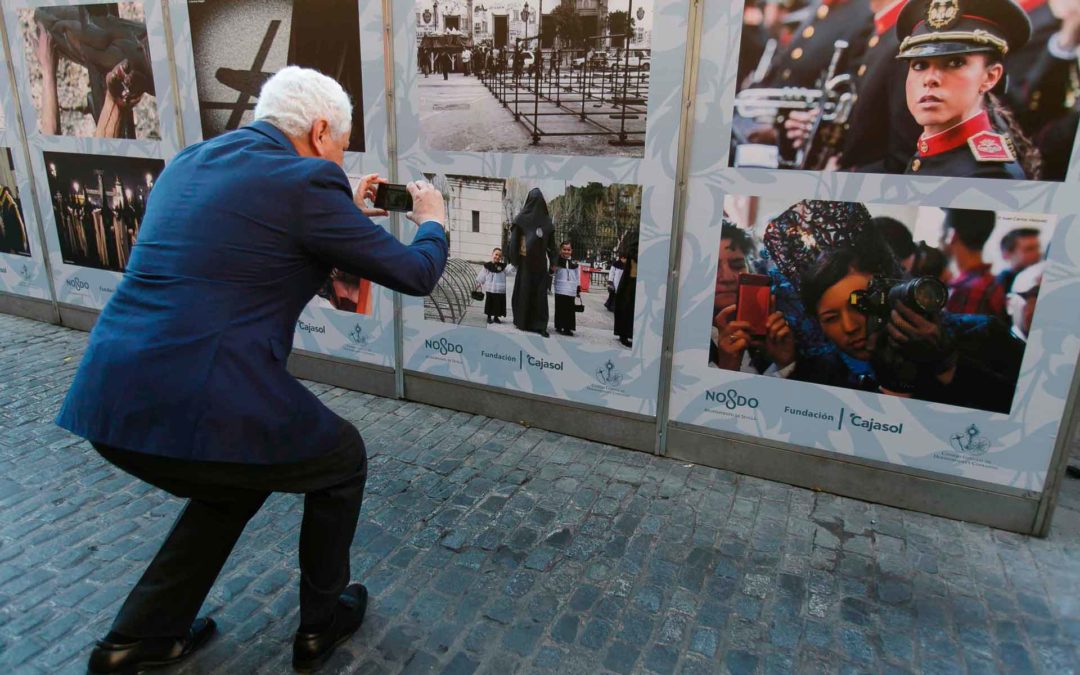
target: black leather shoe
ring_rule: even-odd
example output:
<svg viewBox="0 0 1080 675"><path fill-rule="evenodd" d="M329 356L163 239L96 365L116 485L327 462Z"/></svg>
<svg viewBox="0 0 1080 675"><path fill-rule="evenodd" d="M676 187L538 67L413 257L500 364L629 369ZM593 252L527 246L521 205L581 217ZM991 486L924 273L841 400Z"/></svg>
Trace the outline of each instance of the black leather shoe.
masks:
<svg viewBox="0 0 1080 675"><path fill-rule="evenodd" d="M320 632L296 632L293 648L293 670L304 673L314 672L325 664L337 646L343 643L361 626L367 606L368 592L362 584L350 584L341 595L334 611L331 623L326 629Z"/></svg>
<svg viewBox="0 0 1080 675"><path fill-rule="evenodd" d="M538 331L541 336L545 338L551 337L550 336L549 332L545 329L543 330Z"/></svg>
<svg viewBox="0 0 1080 675"><path fill-rule="evenodd" d="M172 638L141 638L122 642L105 639L97 641L96 645L90 656L88 667L89 673L136 673L142 670L165 666L176 663L186 658L203 646L216 630L216 623L208 617L196 619L186 635Z"/></svg>

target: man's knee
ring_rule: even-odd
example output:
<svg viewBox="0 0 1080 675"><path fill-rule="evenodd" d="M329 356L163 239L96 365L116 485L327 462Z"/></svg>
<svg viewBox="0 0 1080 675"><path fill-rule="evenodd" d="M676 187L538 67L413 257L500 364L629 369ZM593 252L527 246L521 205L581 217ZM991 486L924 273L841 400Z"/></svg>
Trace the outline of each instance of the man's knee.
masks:
<svg viewBox="0 0 1080 675"><path fill-rule="evenodd" d="M340 442L339 451L350 465L355 465L357 473L361 475L366 479L367 471L367 458L366 447L360 433L353 424L343 420L344 424Z"/></svg>

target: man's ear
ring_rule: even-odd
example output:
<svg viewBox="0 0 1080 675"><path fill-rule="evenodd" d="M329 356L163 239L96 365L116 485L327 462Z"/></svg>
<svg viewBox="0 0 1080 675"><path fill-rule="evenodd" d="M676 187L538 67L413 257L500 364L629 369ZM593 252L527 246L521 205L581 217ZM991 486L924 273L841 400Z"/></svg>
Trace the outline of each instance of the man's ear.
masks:
<svg viewBox="0 0 1080 675"><path fill-rule="evenodd" d="M320 157L326 157L329 144L331 140L331 133L328 121L323 119L318 119L312 126L309 132L309 142L316 155Z"/></svg>

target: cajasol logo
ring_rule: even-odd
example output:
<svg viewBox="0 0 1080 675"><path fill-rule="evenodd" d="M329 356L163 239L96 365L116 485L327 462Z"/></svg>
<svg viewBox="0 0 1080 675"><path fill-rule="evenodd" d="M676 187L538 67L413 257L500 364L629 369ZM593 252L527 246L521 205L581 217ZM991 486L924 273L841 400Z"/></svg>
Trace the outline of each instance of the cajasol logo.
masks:
<svg viewBox="0 0 1080 675"><path fill-rule="evenodd" d="M975 424L971 424L963 433L956 433L950 436L950 444L952 448L965 454L977 456L985 454L990 449L990 441L981 435L981 431Z"/></svg>
<svg viewBox="0 0 1080 675"><path fill-rule="evenodd" d="M850 425L856 427L868 432L876 432L898 434L902 434L903 428L903 423L896 424L892 424L872 418L866 418L854 413L850 413L849 420Z"/></svg>
<svg viewBox="0 0 1080 675"><path fill-rule="evenodd" d="M33 271L25 264L23 264L18 272L19 275L23 281L29 283L32 279L34 275Z"/></svg>
<svg viewBox="0 0 1080 675"><path fill-rule="evenodd" d="M319 334L326 334L326 327L321 325L310 324L303 321L304 320L299 320L297 323L298 330L312 334L318 333Z"/></svg>
<svg viewBox="0 0 1080 675"><path fill-rule="evenodd" d="M90 287L89 283L82 280L78 277L74 277L67 280L66 284L77 291L84 291L89 289Z"/></svg>
<svg viewBox="0 0 1080 675"><path fill-rule="evenodd" d="M730 410L741 408L757 409L759 405L759 400L755 397L743 395L733 388L726 391L714 391L710 390L705 392L705 397L707 401L719 404Z"/></svg>
<svg viewBox="0 0 1080 675"><path fill-rule="evenodd" d="M452 342L445 338L427 339L424 343L425 348L436 352L444 356L451 354L463 354L463 345Z"/></svg>
<svg viewBox="0 0 1080 675"><path fill-rule="evenodd" d="M538 369L542 371L547 370L561 371L565 368L563 362L550 361L542 357L536 357L530 354L525 354L525 364L530 367Z"/></svg>

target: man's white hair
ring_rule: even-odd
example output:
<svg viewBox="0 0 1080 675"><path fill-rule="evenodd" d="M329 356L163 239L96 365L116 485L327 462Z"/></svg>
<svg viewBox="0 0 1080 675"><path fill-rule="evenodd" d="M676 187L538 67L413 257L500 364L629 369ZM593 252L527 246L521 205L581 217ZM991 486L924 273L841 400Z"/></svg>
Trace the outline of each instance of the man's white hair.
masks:
<svg viewBox="0 0 1080 675"><path fill-rule="evenodd" d="M254 120L266 120L290 136L302 136L308 133L317 120L326 119L332 133L338 136L351 130L352 106L348 95L337 81L315 70L293 66L288 66L275 73L261 88L254 112Z"/></svg>

